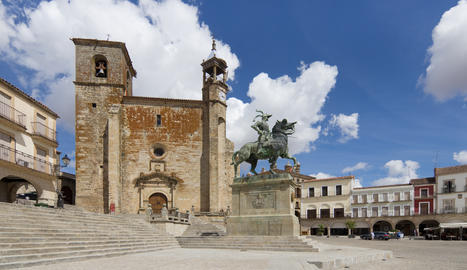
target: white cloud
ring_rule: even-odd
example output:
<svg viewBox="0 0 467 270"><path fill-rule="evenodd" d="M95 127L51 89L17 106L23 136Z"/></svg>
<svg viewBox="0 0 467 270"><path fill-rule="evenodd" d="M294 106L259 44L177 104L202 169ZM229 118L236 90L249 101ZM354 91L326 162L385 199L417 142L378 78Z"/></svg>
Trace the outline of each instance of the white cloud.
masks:
<svg viewBox="0 0 467 270"><path fill-rule="evenodd" d="M332 178L336 177L336 176L322 172L320 172L316 174L311 174L309 175L317 178L315 179L321 179Z"/></svg>
<svg viewBox="0 0 467 270"><path fill-rule="evenodd" d="M386 177L375 180L372 184L377 186L382 185L403 184L407 184L410 180L418 177L417 172L416 172L420 167L418 162L409 160L405 161L399 160L392 160L387 162L384 166L388 171L388 176Z"/></svg>
<svg viewBox="0 0 467 270"><path fill-rule="evenodd" d="M434 29L432 34L433 44L428 50L430 58L430 63L426 70L425 77L421 77L421 81L424 85L424 91L429 94L433 95L437 100L443 101L458 95L467 97L467 76L464 75L467 68L467 1L461 0L457 5L444 13L439 23Z"/></svg>
<svg viewBox="0 0 467 270"><path fill-rule="evenodd" d="M43 2L27 10L21 15L26 17L27 23L19 22L15 24L13 20L16 7L4 12L5 6L0 3L0 53L6 56L6 59L35 72L34 78L30 80L30 87L45 86L48 92L39 96L44 96L44 102L59 114L62 119L61 123L71 131L74 126L74 87L72 82L74 78L74 45L68 38L75 37L106 39L110 34L110 40L121 41L126 43L135 68L139 76L134 82L134 94L140 96L172 97L194 99L201 99L201 81L200 62L209 55L211 46L211 33L207 25L199 21L198 8L177 0L156 1L148 0L141 0L135 5L128 1L102 0L98 1L90 0L53 0ZM233 79L239 63L237 56L231 52L230 46L217 40L217 55L225 59L229 66L229 76Z"/></svg>
<svg viewBox="0 0 467 270"><path fill-rule="evenodd" d="M358 170L362 170L368 168L368 163L364 162L358 162L356 165L348 167L345 167L342 171L342 173L346 173L356 171Z"/></svg>
<svg viewBox="0 0 467 270"><path fill-rule="evenodd" d="M453 159L459 163L462 164L467 164L467 150L465 150L458 152L459 153L455 152L453 154Z"/></svg>
<svg viewBox="0 0 467 270"><path fill-rule="evenodd" d="M271 78L265 73L261 73L255 77L249 86L248 95L251 99L251 102L244 102L235 98L229 98L227 101L228 106L227 110L228 116L227 121L228 135L234 142L237 148L250 141L255 141L258 135L250 127L253 118L257 114L255 110L259 109L274 116L270 120L270 129L274 125L275 121L286 117L290 121L297 121L296 127L296 131L289 139L289 149L291 154L310 151L310 143L318 139L321 126L314 126L325 117L320 112L326 100L327 95L336 83L337 67L328 65L323 62L316 61L308 65L301 63L300 69L300 75L294 80L288 76L284 75L278 78Z"/></svg>
<svg viewBox="0 0 467 270"><path fill-rule="evenodd" d="M358 132L359 128L358 121L359 113L354 113L350 115L341 114L337 115L332 115L329 124L329 128L338 128L340 132L341 136L338 142L344 143L352 139L358 139ZM326 131L325 134L326 136L328 131Z"/></svg>

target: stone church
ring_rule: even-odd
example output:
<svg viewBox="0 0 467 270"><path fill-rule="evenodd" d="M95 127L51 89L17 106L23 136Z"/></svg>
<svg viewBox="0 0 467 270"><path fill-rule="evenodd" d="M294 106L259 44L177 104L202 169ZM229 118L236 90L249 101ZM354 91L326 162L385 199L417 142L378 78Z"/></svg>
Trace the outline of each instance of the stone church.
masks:
<svg viewBox="0 0 467 270"><path fill-rule="evenodd" d="M181 211L191 210L194 205L195 212L218 212L226 209L231 203L231 193L230 186L234 172L230 164L233 151L233 143L226 138L226 95L229 89L226 83L227 77L227 62L215 56L215 42L210 57L201 63L203 84L202 89L202 100L191 100L155 98L133 96L132 80L137 76L124 43L90 39L73 38L76 56L76 78L75 82L76 110L76 204L90 211L108 213L141 213L151 204L154 212L159 212L164 203L169 208L177 208Z"/></svg>

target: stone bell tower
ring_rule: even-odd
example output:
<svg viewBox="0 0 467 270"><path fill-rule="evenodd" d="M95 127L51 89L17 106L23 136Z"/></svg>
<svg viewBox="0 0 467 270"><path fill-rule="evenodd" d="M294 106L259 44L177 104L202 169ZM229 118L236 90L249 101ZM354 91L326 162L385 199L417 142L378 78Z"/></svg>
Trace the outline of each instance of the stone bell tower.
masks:
<svg viewBox="0 0 467 270"><path fill-rule="evenodd" d="M203 148L201 178L200 188L201 194L200 207L202 212L216 212L226 208L226 204L225 200L226 196L230 198L228 188L230 180L228 169L229 171L230 167L226 161L227 156L225 149L230 142L226 138L226 98L229 88L226 82L228 77L227 70L227 65L224 59L216 57L216 45L214 39L212 45L212 50L207 60L203 61L201 65L203 69L203 83L202 94L205 105L205 109L203 115Z"/></svg>
<svg viewBox="0 0 467 270"><path fill-rule="evenodd" d="M90 39L72 38L75 45L76 78L74 82L75 86L76 118L75 122L76 136L76 204L90 211L97 212L106 212L109 208L110 201L118 201L119 194L119 175L114 175L118 170L112 167L119 162L118 149L112 149L120 145L108 142L119 138L119 127L114 125L117 121L109 121L120 116L119 110L123 96L132 96L132 78L136 76L136 72L133 67L124 43L109 41ZM108 138L110 129L112 136Z"/></svg>

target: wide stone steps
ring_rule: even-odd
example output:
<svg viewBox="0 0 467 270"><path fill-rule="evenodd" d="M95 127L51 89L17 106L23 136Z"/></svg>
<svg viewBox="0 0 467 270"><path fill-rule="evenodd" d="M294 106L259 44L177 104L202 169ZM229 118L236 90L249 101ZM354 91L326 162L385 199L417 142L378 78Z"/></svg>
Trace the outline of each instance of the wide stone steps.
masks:
<svg viewBox="0 0 467 270"><path fill-rule="evenodd" d="M76 261L92 259L97 258L105 258L119 256L136 253L150 252L168 249L169 247L157 247L149 248L147 247L143 249L123 249L111 251L95 251L94 253L86 254L76 254L65 253L59 254L51 258L44 258L40 257L37 259L32 259L25 261L18 261L6 263L0 263L0 270L9 269L15 269L23 267L27 267L39 265L53 264L54 263Z"/></svg>
<svg viewBox="0 0 467 270"><path fill-rule="evenodd" d="M227 236L215 237L209 236L211 237L178 237L176 238L182 248L202 248L225 249L265 250L274 251L315 252L320 250L317 248L313 247L312 243L305 241L301 238L297 237L277 237L259 236L241 237Z"/></svg>
<svg viewBox="0 0 467 270"><path fill-rule="evenodd" d="M117 215L113 216L76 210L58 209L52 209L0 203L0 269L10 269L41 264L46 264L64 261L70 261L122 255L130 253L153 251L180 247L174 237L159 231L145 220L144 216Z"/></svg>

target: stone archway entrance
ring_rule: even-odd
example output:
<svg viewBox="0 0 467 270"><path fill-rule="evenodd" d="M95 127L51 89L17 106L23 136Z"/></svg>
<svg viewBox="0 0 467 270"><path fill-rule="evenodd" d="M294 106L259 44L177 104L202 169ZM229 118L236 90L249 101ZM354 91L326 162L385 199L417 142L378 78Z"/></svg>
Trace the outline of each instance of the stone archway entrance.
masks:
<svg viewBox="0 0 467 270"><path fill-rule="evenodd" d="M0 202L6 202L11 203L18 202L22 203L31 204L37 203L39 195L38 191L34 185L26 180L19 177L10 176L4 178L0 180Z"/></svg>
<svg viewBox="0 0 467 270"><path fill-rule="evenodd" d="M373 231L380 231L387 232L393 229L390 223L386 221L377 221L373 226Z"/></svg>
<svg viewBox="0 0 467 270"><path fill-rule="evenodd" d="M162 207L163 209L164 204L165 204L167 208L167 202L168 202L167 198L164 194L160 193L153 193L149 198L149 202L151 205L153 213L158 214L162 213L161 212Z"/></svg>
<svg viewBox="0 0 467 270"><path fill-rule="evenodd" d="M414 234L415 226L411 221L407 220L402 220L397 223L395 227L398 231L399 230L405 234L403 235L409 235L413 236Z"/></svg>

